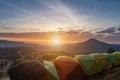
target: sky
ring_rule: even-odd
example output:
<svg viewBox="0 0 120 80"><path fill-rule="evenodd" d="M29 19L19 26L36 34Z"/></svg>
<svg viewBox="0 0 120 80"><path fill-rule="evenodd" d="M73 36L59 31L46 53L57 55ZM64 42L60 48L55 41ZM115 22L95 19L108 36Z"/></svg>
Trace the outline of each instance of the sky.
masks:
<svg viewBox="0 0 120 80"><path fill-rule="evenodd" d="M59 39L60 41L64 43L68 43L81 42L91 38L95 38L101 40L105 42L111 43L120 44L120 0L0 0L0 39L14 40L19 41L31 42L44 43L50 42L55 38Z"/></svg>

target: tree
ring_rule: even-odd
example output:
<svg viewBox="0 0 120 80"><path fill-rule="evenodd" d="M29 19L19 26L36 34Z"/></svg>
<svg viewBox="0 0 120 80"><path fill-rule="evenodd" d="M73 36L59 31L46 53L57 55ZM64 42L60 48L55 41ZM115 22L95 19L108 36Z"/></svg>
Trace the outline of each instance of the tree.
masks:
<svg viewBox="0 0 120 80"><path fill-rule="evenodd" d="M115 52L115 48L114 50L112 47L107 49L107 53L111 53Z"/></svg>

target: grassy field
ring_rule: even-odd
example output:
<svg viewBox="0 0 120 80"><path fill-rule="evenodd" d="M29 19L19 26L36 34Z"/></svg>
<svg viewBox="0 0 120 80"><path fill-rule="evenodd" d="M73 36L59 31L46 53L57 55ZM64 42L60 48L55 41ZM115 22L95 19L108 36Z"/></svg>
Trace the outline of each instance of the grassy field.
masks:
<svg viewBox="0 0 120 80"><path fill-rule="evenodd" d="M90 80L120 80L120 66L116 66L118 67L114 67L110 69L103 72L97 74L90 77Z"/></svg>
<svg viewBox="0 0 120 80"><path fill-rule="evenodd" d="M8 80L10 79L6 77L8 77L8 74L5 72L0 72L0 80Z"/></svg>

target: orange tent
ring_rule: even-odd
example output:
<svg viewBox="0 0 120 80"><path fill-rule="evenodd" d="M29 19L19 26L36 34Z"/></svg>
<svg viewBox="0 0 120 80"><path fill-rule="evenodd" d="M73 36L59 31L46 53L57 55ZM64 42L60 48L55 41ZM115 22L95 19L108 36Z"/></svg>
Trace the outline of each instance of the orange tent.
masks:
<svg viewBox="0 0 120 80"><path fill-rule="evenodd" d="M54 62L56 69L60 78L60 80L79 80L83 78L83 76L84 78L86 74L85 74L84 70L80 64L80 63L75 60L74 58L65 56L60 57L56 58L56 60Z"/></svg>

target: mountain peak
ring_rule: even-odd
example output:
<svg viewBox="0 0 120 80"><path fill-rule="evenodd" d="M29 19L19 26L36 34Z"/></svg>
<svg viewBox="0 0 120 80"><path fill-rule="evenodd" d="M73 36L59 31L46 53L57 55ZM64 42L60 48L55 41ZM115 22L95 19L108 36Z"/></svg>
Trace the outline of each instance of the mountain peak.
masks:
<svg viewBox="0 0 120 80"><path fill-rule="evenodd" d="M87 39L87 43L89 40L90 42L93 41L99 41L99 40L92 38L88 40Z"/></svg>
<svg viewBox="0 0 120 80"><path fill-rule="evenodd" d="M92 38L88 40L87 39L84 43L83 41L83 44L94 45L104 45L108 43L103 42L93 38Z"/></svg>
<svg viewBox="0 0 120 80"><path fill-rule="evenodd" d="M110 45L106 43L93 38L92 38L90 39L89 39L81 43L77 43L77 45L81 45L92 46L98 46L103 45L101 46L106 45Z"/></svg>

